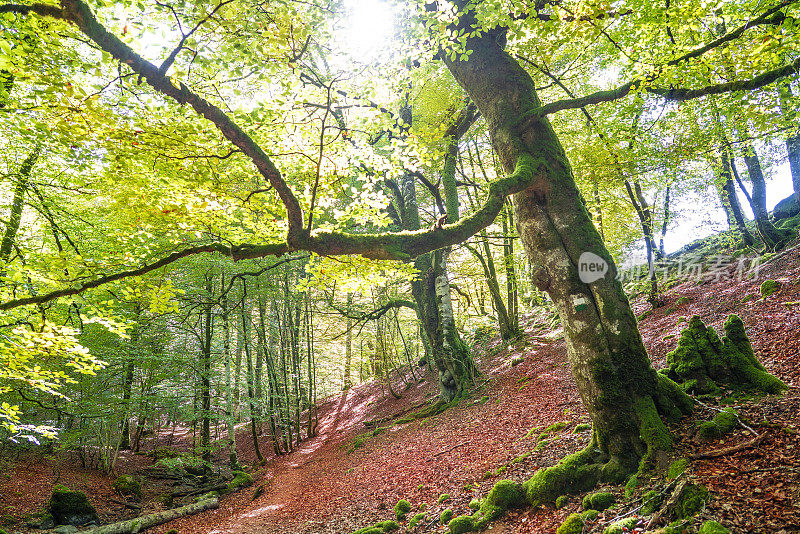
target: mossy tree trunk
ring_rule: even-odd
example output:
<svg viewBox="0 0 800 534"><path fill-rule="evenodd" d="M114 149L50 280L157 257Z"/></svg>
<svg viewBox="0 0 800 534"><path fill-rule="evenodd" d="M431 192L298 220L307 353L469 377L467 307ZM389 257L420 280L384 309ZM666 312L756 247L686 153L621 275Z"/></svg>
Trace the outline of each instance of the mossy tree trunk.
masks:
<svg viewBox="0 0 800 534"><path fill-rule="evenodd" d="M800 131L792 130L793 134L788 136L785 142L792 180L794 194L799 202L800 200ZM797 128L797 112L796 107L792 105L792 100L793 96L790 83L785 82L779 84L779 100L782 113L789 126L793 128Z"/></svg>
<svg viewBox="0 0 800 534"><path fill-rule="evenodd" d="M759 158L753 146L745 145L743 152L743 156L752 184L752 194L751 205L759 233L766 248L771 251L780 250L788 241L789 235L776 228L769 219L769 214L766 205L766 186Z"/></svg>
<svg viewBox="0 0 800 534"><path fill-rule="evenodd" d="M659 379L649 360L637 328L636 320L616 274L613 261L585 208L563 149L548 120L544 117L532 116L520 122L520 118L541 105L530 77L497 41L503 36L490 32L466 42L472 53L467 61L445 59L447 66L478 107L488 126L494 147L505 170L512 171L521 157L531 165L535 178L531 186L513 197L518 231L532 264L532 276L538 288L548 293L557 307L564 325L569 361L583 401L593 421L596 451L582 460L603 466L604 478L617 480L636 469L640 459L649 452L670 448L671 438L659 415L674 417L689 409L675 383ZM588 285L579 278L579 259L584 252L596 254L610 266L606 276ZM465 28L474 23L473 17L464 16L459 23Z"/></svg>
<svg viewBox="0 0 800 534"><path fill-rule="evenodd" d="M753 246L756 242L746 225L746 220L736 193L736 189L733 180L733 172L732 159L729 152L726 148L721 155L721 166L719 170L719 179L722 184L722 190L721 195L724 207L727 200L727 206L730 210L729 219L730 224L730 216L732 216L746 246Z"/></svg>

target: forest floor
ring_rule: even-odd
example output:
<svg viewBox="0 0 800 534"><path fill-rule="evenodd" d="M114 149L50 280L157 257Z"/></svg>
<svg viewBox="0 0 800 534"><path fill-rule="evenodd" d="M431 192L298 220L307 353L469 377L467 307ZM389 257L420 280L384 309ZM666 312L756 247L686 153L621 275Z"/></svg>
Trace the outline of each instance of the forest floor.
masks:
<svg viewBox="0 0 800 534"><path fill-rule="evenodd" d="M218 508L153 528L152 532L235 534L259 533L348 534L358 528L394 517L393 506L402 498L412 502L411 518L424 505L428 517L412 530L404 521L400 532L445 532L437 519L445 508L458 514L469 513L469 501L483 497L502 477L522 482L538 468L552 465L565 455L585 447L591 431L575 431L576 424L589 422L566 361L566 350L560 330L548 331L544 314L525 317L525 336L511 345L492 338L475 352L481 373L471 397L433 417L393 426L354 449L354 438L368 430L363 423L400 413L436 396L435 380L406 377L413 384L396 400L378 383L366 383L328 400L320 407L318 436L305 441L291 454L268 458L264 466L253 470L257 485L223 497ZM690 460L689 477L711 490L711 499L701 514L741 533L783 533L800 531L800 291L800 248L796 247L764 264L755 279L689 280L663 293L663 305L640 320L641 331L655 368L662 368L689 316L697 315L721 332L724 319L732 312L742 317L759 360L791 387L786 395L742 400L737 405L741 418L763 438L755 445L715 458ZM28 532L18 518L43 508L56 481L88 492L105 522L130 516L118 502L108 478L96 471L80 468L73 458L55 454L0 459L0 518L9 532ZM562 509L546 506L513 510L492 525L492 533L552 533L570 513L580 510L580 498L575 496ZM695 437L697 422L711 418L715 412L702 406L672 430L676 437L675 458L748 442L753 436L742 427L720 441L700 442ZM134 472L152 461L145 456L127 455L120 459L118 472ZM238 443L241 461L256 464L252 443L243 425ZM758 286L768 278L783 283L779 292L761 299ZM538 443L539 430L559 422L567 423L547 440ZM601 513L595 531L613 518L615 512ZM642 298L633 301L637 315L650 308ZM263 485L264 493L253 500L255 487ZM268 437L262 436L262 451L268 451ZM159 507L146 499L145 511ZM621 487L609 489L621 496ZM525 358L512 367L512 359Z"/></svg>

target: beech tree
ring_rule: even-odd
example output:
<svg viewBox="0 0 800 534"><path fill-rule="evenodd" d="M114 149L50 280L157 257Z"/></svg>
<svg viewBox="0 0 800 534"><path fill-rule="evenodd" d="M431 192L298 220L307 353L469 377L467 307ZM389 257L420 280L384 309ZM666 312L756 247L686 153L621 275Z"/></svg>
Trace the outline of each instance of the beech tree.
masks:
<svg viewBox="0 0 800 534"><path fill-rule="evenodd" d="M169 119L187 121L195 134L227 148L206 159L246 156L248 164L236 163L246 173L258 172L258 186L251 193L270 197L260 216L277 222L267 231L248 233L217 225L226 235L183 248L132 267L94 275L24 296L10 296L0 306L3 311L71 296L125 277L144 274L190 255L215 252L238 260L306 250L322 256L358 254L370 259L404 261L459 243L491 223L504 207L506 196L513 195L516 227L532 266L532 281L553 300L563 321L570 365L594 427L592 444L569 463L587 476L583 483L593 484L600 479L618 481L637 468L641 459L654 460L672 444L665 423L691 410L691 402L673 382L653 370L627 298L617 278L614 262L590 217L558 135L548 117L560 111L621 100L633 93L674 103L723 93L774 90L768 86L798 70L795 1L784 1L765 7L757 2L735 2L718 9L698 1L672 8L631 1L614 7L578 2L535 3L530 6L462 2L426 4L418 15L425 23L414 31L429 47L417 51L415 61L441 60L477 108L491 136L493 147L506 174L492 181L478 209L456 221L450 215L441 227L397 232L351 232L325 220L321 195L336 182L322 175L320 160L300 173L295 161L282 173L263 143L275 141L259 133L266 111L230 110L227 99L216 92L208 66L214 59L198 43L225 51L220 56L239 73L270 68L268 58L290 66L304 55L311 30L322 31L317 14L308 15L296 26L297 11L248 2L190 6L184 11L171 11L179 23L178 44L157 64L145 58L155 55L126 34L130 29L114 18L113 10L95 9L82 0L63 0L58 4L2 4L0 14L15 17L43 17L53 25L42 30L80 32L78 38L89 43L86 53L118 68L125 83L144 82L152 88L146 99L181 105ZM591 47L595 67L618 59L623 78L618 86L573 98L542 103L532 77L514 56L515 47L531 49L563 61ZM581 256L587 253L609 265L606 277L587 284L580 277ZM731 29L720 36L697 30L699 20L726 18ZM574 468L550 472L557 485L574 477ZM732 57L721 53L733 45L753 52ZM189 107L203 120L198 123L186 118ZM203 130L206 120L216 127L218 135ZM227 32L238 37L235 43L225 41ZM280 37L271 41L265 37L269 31Z"/></svg>

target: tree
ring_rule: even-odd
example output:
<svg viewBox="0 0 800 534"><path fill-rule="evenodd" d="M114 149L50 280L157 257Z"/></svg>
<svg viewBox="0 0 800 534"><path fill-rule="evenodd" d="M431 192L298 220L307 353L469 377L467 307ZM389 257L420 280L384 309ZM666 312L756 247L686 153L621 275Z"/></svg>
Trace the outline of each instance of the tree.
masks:
<svg viewBox="0 0 800 534"><path fill-rule="evenodd" d="M716 94L760 89L797 70L800 59L775 65L770 58L748 57L748 66L735 72L739 79L719 81L702 68L691 68L694 60L714 52L741 38L782 27L790 1L760 10L746 3L729 6L732 14L747 19L742 25L697 47L693 24L680 25L670 16L670 36L680 46L657 48L660 33L645 34L653 22L663 23L664 11L649 11L634 3L631 10L608 13L599 8L575 14L567 4L518 14L530 24L541 24L539 38L570 32L568 23L595 22L618 16L634 29L625 44L638 40L653 54L657 70L628 64L632 77L619 87L542 105L531 77L504 48L510 26L518 25L516 13L486 10L480 5L456 2L457 18L449 10L429 19L435 51L477 107L490 132L494 149L508 175L491 182L482 205L472 215L430 230L392 233L350 233L313 224L320 174L311 173L310 195L301 201L261 145L238 124L235 117L191 88L191 81L167 75L189 38L186 34L160 67L150 63L104 26L82 0L63 0L60 7L37 4L27 6L3 5L0 13L37 14L67 21L160 94L189 107L215 125L236 151L247 156L282 204L280 217L285 209L285 239L257 243L212 241L183 249L142 266L97 277L71 286L6 301L0 308L7 309L76 294L123 277L142 274L191 254L216 251L238 260L305 250L324 255L360 254L368 258L405 260L458 243L491 223L504 205L505 197L512 194L519 235L533 266L533 282L550 295L564 323L570 363L584 402L594 423L593 445L578 457L591 484L601 478L617 481L635 469L643 456L652 459L670 446L671 438L661 418L674 419L689 410L691 405L675 384L653 371L626 296L614 275L617 269L585 207L561 143L547 116L556 112L623 98L634 91L653 94L671 101L682 101ZM609 275L590 284L580 280L580 257L587 252L609 265ZM227 4L221 4L198 16L201 25ZM604 44L601 50L610 57L618 53ZM245 6L234 15L252 14ZM223 23L242 22L234 16Z"/></svg>

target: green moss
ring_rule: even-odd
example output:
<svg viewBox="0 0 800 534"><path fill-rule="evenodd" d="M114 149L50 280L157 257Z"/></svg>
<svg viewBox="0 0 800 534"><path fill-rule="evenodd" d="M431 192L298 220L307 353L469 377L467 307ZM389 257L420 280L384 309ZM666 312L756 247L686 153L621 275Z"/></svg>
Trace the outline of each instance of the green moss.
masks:
<svg viewBox="0 0 800 534"><path fill-rule="evenodd" d="M705 505L708 498L708 490L702 486L694 484L687 484L684 489L679 498L675 508L675 513L678 519L683 519L691 517L701 510Z"/></svg>
<svg viewBox="0 0 800 534"><path fill-rule="evenodd" d="M230 492L236 491L242 488L252 485L254 481L252 476L248 473L241 471L234 471L234 477L227 485L227 491Z"/></svg>
<svg viewBox="0 0 800 534"><path fill-rule="evenodd" d="M756 295L751 293L752 294L748 294L744 297L742 299L740 302L743 304L751 301L756 299L757 298Z"/></svg>
<svg viewBox="0 0 800 534"><path fill-rule="evenodd" d="M638 518L634 517L630 517L625 519L618 521L610 525L603 530L603 534L621 534L626 533L636 527L638 523Z"/></svg>
<svg viewBox="0 0 800 534"><path fill-rule="evenodd" d="M480 530L504 513L507 509L523 505L525 501L525 495L522 485L510 480L502 480L497 482L487 496L482 502L480 508L473 516L475 528Z"/></svg>
<svg viewBox="0 0 800 534"><path fill-rule="evenodd" d="M422 521L426 518L427 514L423 512L421 512L413 516L409 523L409 528L414 528Z"/></svg>
<svg viewBox="0 0 800 534"><path fill-rule="evenodd" d="M394 510L395 514L398 521L403 521L408 513L411 509L411 503L406 500L402 499L395 505Z"/></svg>
<svg viewBox="0 0 800 534"><path fill-rule="evenodd" d="M680 306L687 303L691 302L691 298L687 296L682 296L675 302L675 306Z"/></svg>
<svg viewBox="0 0 800 534"><path fill-rule="evenodd" d="M625 499L630 499L634 494L638 485L638 477L635 473L634 475L630 476L628 480L625 485L624 494Z"/></svg>
<svg viewBox="0 0 800 534"><path fill-rule="evenodd" d="M523 484L526 499L531 506L538 506L545 503L552 502L560 495L578 493L591 489L600 480L601 472L601 465L589 463L594 455L594 447L590 446L580 452L569 455L560 461L557 465L547 468L537 470L532 477Z"/></svg>
<svg viewBox="0 0 800 534"><path fill-rule="evenodd" d="M780 282L774 280L768 279L763 282L760 287L760 293L762 298L766 298L770 296L779 290L781 286Z"/></svg>
<svg viewBox="0 0 800 534"><path fill-rule="evenodd" d="M374 527L381 530L381 532L386 533L396 531L400 529L400 525L395 521L391 520L387 520L375 524Z"/></svg>
<svg viewBox="0 0 800 534"><path fill-rule="evenodd" d="M78 491L73 491L63 485L54 485L48 505L48 510L57 524L78 525L82 525L92 521L98 521L98 516L96 510L89 501L85 493Z"/></svg>
<svg viewBox="0 0 800 534"><path fill-rule="evenodd" d="M586 510L580 514L581 518L585 523L590 522L596 520L600 513L596 510Z"/></svg>
<svg viewBox="0 0 800 534"><path fill-rule="evenodd" d="M568 504L570 499L569 496L565 495L560 495L562 496L557 497L555 501L555 505L557 509L558 509L562 508Z"/></svg>
<svg viewBox="0 0 800 534"><path fill-rule="evenodd" d="M353 534L383 534L382 530L373 526L368 526L370 527L365 527L357 530L352 533Z"/></svg>
<svg viewBox="0 0 800 534"><path fill-rule="evenodd" d="M178 534L178 533L177 529L170 529L164 534Z"/></svg>
<svg viewBox="0 0 800 534"><path fill-rule="evenodd" d="M439 518L439 522L444 525L448 524L451 519L453 518L454 514L453 510L449 509L446 509L441 513Z"/></svg>
<svg viewBox="0 0 800 534"><path fill-rule="evenodd" d="M645 515L649 515L653 513L658 510L660 506L663 501L663 495L657 491L653 490L646 492L642 499L642 513Z"/></svg>
<svg viewBox="0 0 800 534"><path fill-rule="evenodd" d="M616 502L615 496L609 492L597 492L595 493L586 495L583 500L582 505L585 510L592 509L599 511L604 511Z"/></svg>
<svg viewBox="0 0 800 534"><path fill-rule="evenodd" d="M113 482L113 489L121 494L133 496L139 499L142 499L142 493L141 484L132 475L121 475Z"/></svg>
<svg viewBox="0 0 800 534"><path fill-rule="evenodd" d="M730 407L719 413L710 421L702 422L699 428L698 437L704 441L719 439L733 430L737 425L738 421L736 412Z"/></svg>
<svg viewBox="0 0 800 534"><path fill-rule="evenodd" d="M472 531L476 530L472 516L463 515L454 518L449 521L448 525L450 534L461 534Z"/></svg>
<svg viewBox="0 0 800 534"><path fill-rule="evenodd" d="M704 522L699 529L698 534L729 534L731 531L717 522L712 520Z"/></svg>
<svg viewBox="0 0 800 534"><path fill-rule="evenodd" d="M556 529L556 534L581 534L583 530L584 522L580 514L574 513L567 517L561 525Z"/></svg>
<svg viewBox="0 0 800 534"><path fill-rule="evenodd" d="M701 394L709 393L716 394L720 392L717 384L727 384L733 387L743 389L753 389L772 394L781 392L788 387L777 378L769 374L757 360L747 336L741 319L735 315L729 315L724 324L725 336L720 340L713 328L706 327L699 316L694 316L681 334L677 348L667 355L668 371L667 376L682 385L685 390Z"/></svg>
<svg viewBox="0 0 800 534"><path fill-rule="evenodd" d="M437 502L440 504L450 499L450 495L446 493L439 495Z"/></svg>
<svg viewBox="0 0 800 534"><path fill-rule="evenodd" d="M516 464L520 463L530 456L531 452L527 452L512 460L512 464Z"/></svg>
<svg viewBox="0 0 800 534"><path fill-rule="evenodd" d="M592 429L592 425L589 423L580 423L574 428L573 433L575 434L590 430Z"/></svg>
<svg viewBox="0 0 800 534"><path fill-rule="evenodd" d="M667 474L667 480L673 480L683 473L689 465L689 460L685 458L681 458L671 463L668 469Z"/></svg>
<svg viewBox="0 0 800 534"><path fill-rule="evenodd" d="M477 499L472 499L474 500L471 500L468 506L471 510L476 511L480 509L481 503L481 501Z"/></svg>

